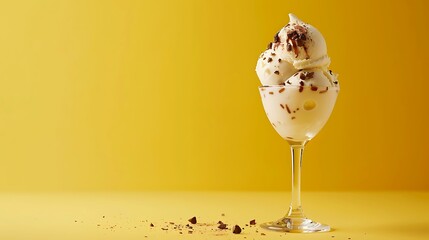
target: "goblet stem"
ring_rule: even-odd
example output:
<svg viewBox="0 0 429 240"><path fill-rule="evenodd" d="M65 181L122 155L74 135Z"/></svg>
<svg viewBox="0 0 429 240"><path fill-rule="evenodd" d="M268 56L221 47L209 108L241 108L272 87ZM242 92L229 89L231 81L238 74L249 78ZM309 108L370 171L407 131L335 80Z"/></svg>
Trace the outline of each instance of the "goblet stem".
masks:
<svg viewBox="0 0 429 240"><path fill-rule="evenodd" d="M290 146L291 150L292 164L292 197L291 202L287 216L287 217L292 218L304 218L304 216L301 204L301 178L302 158L304 150L305 142L297 142L289 141Z"/></svg>

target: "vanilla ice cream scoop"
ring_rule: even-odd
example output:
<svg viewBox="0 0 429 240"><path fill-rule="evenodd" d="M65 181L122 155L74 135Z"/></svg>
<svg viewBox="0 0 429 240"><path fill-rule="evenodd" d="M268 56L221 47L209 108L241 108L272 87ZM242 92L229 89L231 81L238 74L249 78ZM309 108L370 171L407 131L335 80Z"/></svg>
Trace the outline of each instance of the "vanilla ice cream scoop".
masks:
<svg viewBox="0 0 429 240"><path fill-rule="evenodd" d="M316 28L309 24L305 23L292 14L289 14L290 21L286 26L282 28L278 34L278 43L274 43L274 47L277 46L285 50L288 54L288 58L295 68L300 69L319 67L326 67L330 65L330 60L327 54L327 48L325 40L321 33Z"/></svg>

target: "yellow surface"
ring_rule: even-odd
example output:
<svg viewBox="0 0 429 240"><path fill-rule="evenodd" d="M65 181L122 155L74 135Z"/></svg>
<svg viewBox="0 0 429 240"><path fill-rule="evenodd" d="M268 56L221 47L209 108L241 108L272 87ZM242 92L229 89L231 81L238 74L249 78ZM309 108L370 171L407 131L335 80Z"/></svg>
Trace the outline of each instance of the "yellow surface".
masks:
<svg viewBox="0 0 429 240"><path fill-rule="evenodd" d="M388 240L429 240L429 192L384 192L380 193L360 192L310 192L303 195L304 209L308 216L331 225L334 230L327 233L305 234L287 234L268 231L255 226L249 227L244 225L254 218L257 223L272 220L282 216L287 209L289 194L277 192L244 192L240 193L224 192L146 192L142 193L90 193L48 194L44 193L34 194L0 194L0 239L125 239L129 240L134 239L200 239L303 239L368 240L373 239ZM225 222L228 226L237 224L245 228L240 235L233 235L230 230L216 230L218 220ZM178 224L187 225L187 219L197 216L198 225L193 225L194 232L190 235L186 229L181 233L173 227ZM153 223L155 227L151 228L149 223ZM162 230L165 226L169 230Z"/></svg>
<svg viewBox="0 0 429 240"><path fill-rule="evenodd" d="M271 127L263 111L257 89L259 82L254 71L257 58L275 33L288 22L287 14L291 12L320 29L326 39L334 71L340 74L341 90L336 107L326 126L308 146L304 161L303 187L307 190L343 190L376 189L429 190L427 151L428 117L427 93L429 86L426 74L429 53L427 1L285 1L170 1L148 0L136 1L38 0L0 1L0 191L131 190L283 190L290 185L289 153L286 144Z"/></svg>

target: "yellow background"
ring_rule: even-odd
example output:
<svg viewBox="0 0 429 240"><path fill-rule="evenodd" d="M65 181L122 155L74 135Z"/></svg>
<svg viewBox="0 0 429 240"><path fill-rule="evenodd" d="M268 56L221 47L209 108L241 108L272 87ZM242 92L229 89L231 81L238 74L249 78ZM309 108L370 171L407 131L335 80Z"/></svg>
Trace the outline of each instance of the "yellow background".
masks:
<svg viewBox="0 0 429 240"><path fill-rule="evenodd" d="M0 191L123 190L288 190L290 186L290 158L287 144L272 129L263 111L257 89L259 82L254 70L258 56L279 29L288 22L288 13L292 12L321 31L326 38L332 69L340 74L341 92L331 118L316 138L308 144L304 158L303 190L429 190L428 162L428 101L429 87L428 72L429 38L427 4L423 1L322 1L219 1L53 1L0 1Z"/></svg>

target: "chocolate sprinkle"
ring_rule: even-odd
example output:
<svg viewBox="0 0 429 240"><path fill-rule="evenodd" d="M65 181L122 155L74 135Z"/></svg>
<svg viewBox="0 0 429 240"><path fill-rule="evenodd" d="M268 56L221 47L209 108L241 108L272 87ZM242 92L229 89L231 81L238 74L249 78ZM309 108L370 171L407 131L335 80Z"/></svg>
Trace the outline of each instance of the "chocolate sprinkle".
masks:
<svg viewBox="0 0 429 240"><path fill-rule="evenodd" d="M281 92L285 91L285 88L281 88L279 91L279 93L283 93Z"/></svg>
<svg viewBox="0 0 429 240"><path fill-rule="evenodd" d="M326 93L328 91L328 87L326 87L326 89L319 92L320 93Z"/></svg>
<svg viewBox="0 0 429 240"><path fill-rule="evenodd" d="M286 104L285 105L286 109L289 114L291 113L289 106Z"/></svg>
<svg viewBox="0 0 429 240"><path fill-rule="evenodd" d="M311 90L313 91L317 91L318 89L318 87L316 86L311 85Z"/></svg>
<svg viewBox="0 0 429 240"><path fill-rule="evenodd" d="M281 108L283 109L286 108L282 105L284 104L280 104Z"/></svg>
<svg viewBox="0 0 429 240"><path fill-rule="evenodd" d="M241 228L237 225L235 225L233 231L234 234L240 234L241 232Z"/></svg>
<svg viewBox="0 0 429 240"><path fill-rule="evenodd" d="M197 223L197 220L195 216L188 220L190 223L195 224Z"/></svg>

